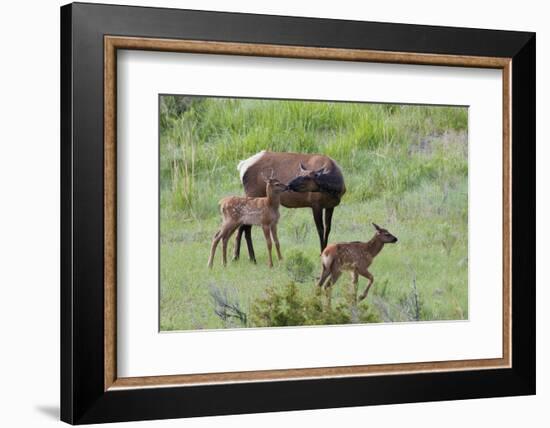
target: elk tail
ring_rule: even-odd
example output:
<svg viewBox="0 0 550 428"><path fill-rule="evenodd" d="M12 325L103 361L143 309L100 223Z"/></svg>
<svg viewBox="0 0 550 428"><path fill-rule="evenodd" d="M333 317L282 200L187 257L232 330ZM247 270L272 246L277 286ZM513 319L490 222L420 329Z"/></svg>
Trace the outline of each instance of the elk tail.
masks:
<svg viewBox="0 0 550 428"><path fill-rule="evenodd" d="M260 160L266 152L267 151L263 150L245 160L240 161L238 164L237 169L239 172L240 178L242 183L244 184L244 176L248 169L253 165Z"/></svg>
<svg viewBox="0 0 550 428"><path fill-rule="evenodd" d="M330 269L334 260L334 256L333 254L329 252L323 251L323 253L321 255L321 262L324 268L326 269Z"/></svg>

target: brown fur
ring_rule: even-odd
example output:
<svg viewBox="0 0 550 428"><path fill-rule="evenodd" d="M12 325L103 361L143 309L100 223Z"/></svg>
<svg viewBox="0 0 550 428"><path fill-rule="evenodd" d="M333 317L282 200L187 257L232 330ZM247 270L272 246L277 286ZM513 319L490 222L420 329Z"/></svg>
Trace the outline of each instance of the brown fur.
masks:
<svg viewBox="0 0 550 428"><path fill-rule="evenodd" d="M212 267L217 245L221 239L222 241L223 266L227 265L227 245L228 241L237 228L243 225L258 225L262 227L266 241L268 250L268 266L273 267L272 256L272 238L275 243L276 249L279 260L282 260L279 241L277 234L277 225L279 218L279 207L282 193L286 191L288 187L276 179L271 178L264 181L267 196L263 197L246 197L232 196L224 198L219 202L223 221L220 229L213 238L210 255L208 262L208 268Z"/></svg>
<svg viewBox="0 0 550 428"><path fill-rule="evenodd" d="M300 163L310 170L315 170L324 168L328 171L333 171L341 177L341 171L337 164L330 158L324 155L293 153L265 152L259 161L255 163L248 168L243 176L243 186L247 196L256 197L266 196L265 189L265 185L262 174L266 174L271 171L275 172L273 176L283 183L288 183L301 174ZM340 199L345 192L345 187L342 176L342 189L340 194L334 195L321 192L287 192L281 196L281 205L288 208L300 208L318 206L321 208L334 208L340 203Z"/></svg>
<svg viewBox="0 0 550 428"><path fill-rule="evenodd" d="M350 271L354 288L354 298L357 303L358 275L363 276L369 280L367 287L360 297L360 301L365 299L374 281L374 277L368 270L374 259L380 252L386 243L396 243L398 239L385 229L373 224L376 230L375 234L371 240L367 242L360 242L340 243L328 245L322 253L321 258L322 269L321 276L317 285L321 288L327 279L328 281L325 286L330 305L331 288L337 281L341 275L342 271Z"/></svg>

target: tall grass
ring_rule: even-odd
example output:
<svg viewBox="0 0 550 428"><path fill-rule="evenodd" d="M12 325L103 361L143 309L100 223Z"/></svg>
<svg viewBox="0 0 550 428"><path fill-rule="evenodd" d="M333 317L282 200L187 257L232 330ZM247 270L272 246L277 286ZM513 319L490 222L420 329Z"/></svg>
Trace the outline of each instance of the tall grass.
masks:
<svg viewBox="0 0 550 428"><path fill-rule="evenodd" d="M160 166L161 184L161 328L176 329L224 327L214 313L208 290L211 286L235 288L243 311L269 287L284 287L291 278L282 264L270 271L262 263L265 252L263 239L255 239L256 251L260 258L258 266L252 266L244 259L222 271L218 266L211 272L204 270L211 237L219 224L218 200L230 194L243 194L236 166L238 162L262 150L322 153L334 158L344 170L347 192L335 213L331 241L369 239L371 232L368 226L373 219L385 225L400 238L400 244L378 257L373 266L375 273L374 298L382 319L411 319L412 312L422 320L467 318L467 108L355 103L180 97L163 96L161 102ZM283 253L298 248L313 264L318 265L318 247L316 233L309 210L283 209L279 227ZM410 306L413 277L418 308L411 312ZM336 293L344 293L348 281L342 277L337 286Z"/></svg>

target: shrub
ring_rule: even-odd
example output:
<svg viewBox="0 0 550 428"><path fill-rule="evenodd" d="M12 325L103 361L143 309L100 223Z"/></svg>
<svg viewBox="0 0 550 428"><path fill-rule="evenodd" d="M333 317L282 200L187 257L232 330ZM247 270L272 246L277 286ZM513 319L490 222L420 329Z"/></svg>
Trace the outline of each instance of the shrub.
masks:
<svg viewBox="0 0 550 428"><path fill-rule="evenodd" d="M291 279L296 282L303 283L311 279L314 267L314 265L310 259L306 257L302 251L296 250L292 250L288 255L285 263L285 267Z"/></svg>
<svg viewBox="0 0 550 428"><path fill-rule="evenodd" d="M236 327L240 326L245 327L247 326L247 315L241 308L237 291L234 289L220 288L213 284L210 285L210 293L214 306L214 312L224 323L225 327Z"/></svg>
<svg viewBox="0 0 550 428"><path fill-rule="evenodd" d="M253 325L269 327L274 326L290 326L303 325L305 321L305 317L303 309L303 302L298 295L298 289L295 283L291 282L281 289L277 289L273 287L269 287L266 291L265 297L259 299L252 304L251 309L251 320Z"/></svg>
<svg viewBox="0 0 550 428"><path fill-rule="evenodd" d="M295 326L300 325L326 325L380 322L380 317L365 304L356 306L347 302L340 302L328 309L323 296L309 290L300 290L295 282L291 282L280 288L272 287L268 288L264 297L256 300L251 306L250 324L259 327Z"/></svg>
<svg viewBox="0 0 550 428"><path fill-rule="evenodd" d="M180 117L191 108L194 103L199 103L202 99L199 97L177 96L161 96L159 107L160 113L159 117L161 130L164 131L172 126L174 120Z"/></svg>

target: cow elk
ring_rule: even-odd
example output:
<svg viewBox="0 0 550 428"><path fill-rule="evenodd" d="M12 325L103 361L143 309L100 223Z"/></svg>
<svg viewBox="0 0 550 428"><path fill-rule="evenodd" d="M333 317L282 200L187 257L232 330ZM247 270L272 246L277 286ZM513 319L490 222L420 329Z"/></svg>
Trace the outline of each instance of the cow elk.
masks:
<svg viewBox="0 0 550 428"><path fill-rule="evenodd" d="M223 265L226 266L227 262L227 245L230 238L237 228L244 226L258 225L262 227L267 244L268 254L268 263L269 267L273 267L272 256L272 238L275 243L278 259L282 260L279 241L277 234L277 224L280 216L279 211L280 201L282 193L288 191L288 186L273 177L273 170L271 177L267 179L264 176L265 197L246 197L232 196L224 198L219 202L220 206L220 210L223 218L222 226L215 235L212 242L210 256L208 262L208 268L212 267L217 245L222 239Z"/></svg>
<svg viewBox="0 0 550 428"><path fill-rule="evenodd" d="M288 208L311 208L319 237L321 251L326 247L331 228L331 224L334 208L338 205L346 191L344 180L341 169L334 160L324 155L283 152L270 152L264 150L239 163L238 168L245 193L248 197L261 197L266 196L266 189L262 176L269 171L273 171L276 178L288 184L291 191L281 195L281 205ZM251 235L251 226L243 224L239 229L236 240L234 259L239 259L241 238L244 231L247 244L250 260L255 262L255 258Z"/></svg>
<svg viewBox="0 0 550 428"><path fill-rule="evenodd" d="M339 243L328 245L321 255L322 270L320 278L317 285L321 288L327 279L328 281L324 287L327 293L328 301L330 306L331 289L337 281L344 270L351 272L352 281L354 289L354 300L357 304L358 276L360 275L368 279L369 282L365 290L361 295L359 301L361 301L365 299L374 281L374 276L368 270L374 259L380 252L386 243L395 243L399 240L387 230L373 223L376 232L372 239L367 242L361 242Z"/></svg>

